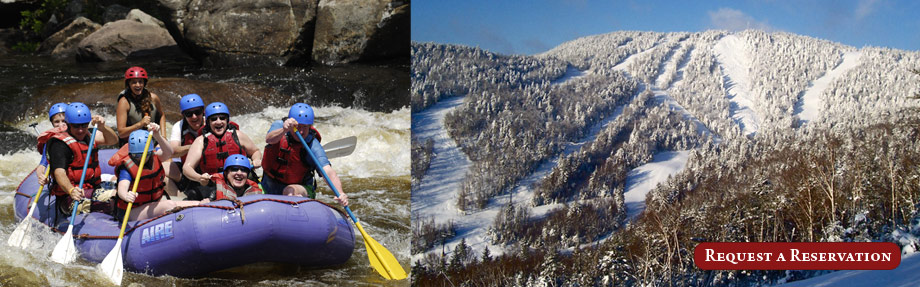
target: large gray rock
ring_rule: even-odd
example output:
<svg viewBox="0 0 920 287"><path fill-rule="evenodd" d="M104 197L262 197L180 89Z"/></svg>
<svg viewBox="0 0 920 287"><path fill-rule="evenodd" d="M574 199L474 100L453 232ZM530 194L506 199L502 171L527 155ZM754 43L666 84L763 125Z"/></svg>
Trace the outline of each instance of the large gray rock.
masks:
<svg viewBox="0 0 920 287"><path fill-rule="evenodd" d="M42 42L39 47L39 52L43 54L50 54L57 58L67 58L74 57L77 52L77 46L82 39L101 28L102 26L84 17L78 17L67 26L53 34Z"/></svg>
<svg viewBox="0 0 920 287"><path fill-rule="evenodd" d="M377 0L325 0L320 2L317 17L312 53L314 60L329 65L351 62L364 58L370 58L400 56L407 56L409 52L409 1Z"/></svg>
<svg viewBox="0 0 920 287"><path fill-rule="evenodd" d="M177 45L166 29L152 24L145 24L131 20L120 20L105 24L102 28L83 39L78 46L78 59L86 61L117 61L124 60L129 54L163 48Z"/></svg>
<svg viewBox="0 0 920 287"><path fill-rule="evenodd" d="M184 6L181 1L160 0L165 7L177 7L173 20L184 39L208 53L236 53L281 56L290 52L305 26L312 28L317 0L194 0Z"/></svg>
<svg viewBox="0 0 920 287"><path fill-rule="evenodd" d="M409 56L409 1L395 0L168 0L158 0L159 6L166 14L162 18L181 44L211 59L264 57L275 58L292 63L312 60L328 64L335 64L367 59Z"/></svg>
<svg viewBox="0 0 920 287"><path fill-rule="evenodd" d="M131 9L126 15L123 19L139 22L145 24L149 24L156 25L160 27L165 29L165 23L149 15L138 9Z"/></svg>

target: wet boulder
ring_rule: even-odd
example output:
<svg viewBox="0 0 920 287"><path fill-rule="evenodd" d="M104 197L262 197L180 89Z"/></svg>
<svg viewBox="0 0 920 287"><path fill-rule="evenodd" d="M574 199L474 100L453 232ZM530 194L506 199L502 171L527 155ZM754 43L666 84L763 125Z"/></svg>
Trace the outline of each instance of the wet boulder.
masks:
<svg viewBox="0 0 920 287"><path fill-rule="evenodd" d="M158 26L165 29L165 23L147 14L140 10L136 9L132 9L125 15L124 19L138 22L146 24L150 24Z"/></svg>
<svg viewBox="0 0 920 287"><path fill-rule="evenodd" d="M86 37L101 28L102 26L84 17L79 17L64 28L56 32L42 42L39 47L39 53L52 55L56 58L71 58L75 56L77 52L77 45Z"/></svg>
<svg viewBox="0 0 920 287"><path fill-rule="evenodd" d="M409 1L377 0L373 1L361 0L341 0L339 1L321 1L317 14L316 29L312 52L314 60L328 65L380 58L408 57L410 49L409 17Z"/></svg>
<svg viewBox="0 0 920 287"><path fill-rule="evenodd" d="M409 56L409 1L387 0L226 0L158 0L159 5L166 14L163 18L183 46L193 47L195 52L211 59L217 59L262 57L295 64L305 61L315 61L331 65L356 61Z"/></svg>
<svg viewBox="0 0 920 287"><path fill-rule="evenodd" d="M124 60L133 53L143 52L178 46L165 28L152 24L147 24L131 20L120 20L113 22L107 23L101 28L83 39L79 44L77 50L77 59L83 61L119 61Z"/></svg>
<svg viewBox="0 0 920 287"><path fill-rule="evenodd" d="M184 1L160 0L164 6L176 9L171 20L177 27L184 40L208 54L253 54L273 56L283 56L290 52L304 28L312 31L312 25L318 0L206 0L196 1L194 5L182 5Z"/></svg>

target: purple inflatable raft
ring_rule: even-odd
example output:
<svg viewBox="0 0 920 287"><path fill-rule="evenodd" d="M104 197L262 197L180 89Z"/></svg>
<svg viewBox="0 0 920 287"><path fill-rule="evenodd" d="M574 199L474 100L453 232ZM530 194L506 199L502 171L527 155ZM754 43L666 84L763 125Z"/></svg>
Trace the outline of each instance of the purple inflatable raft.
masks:
<svg viewBox="0 0 920 287"><path fill-rule="evenodd" d="M185 209L150 220L134 221L127 224L122 247L125 270L153 275L170 275L180 277L193 277L228 268L259 262L278 262L318 268L343 264L352 256L355 239L351 224L341 212L321 202L305 198L273 195L242 196L239 203L224 200ZM108 214L94 212L76 215L73 229L74 241L81 256L88 261L99 262L114 248L120 229L120 222ZM55 227L62 235L69 225L69 216L56 211L54 198L45 188L41 194L33 217L46 225ZM34 171L18 187L15 199L15 214L18 220L26 216L29 203L39 188ZM99 157L103 173L114 174L114 168L106 164L115 150L100 150Z"/></svg>

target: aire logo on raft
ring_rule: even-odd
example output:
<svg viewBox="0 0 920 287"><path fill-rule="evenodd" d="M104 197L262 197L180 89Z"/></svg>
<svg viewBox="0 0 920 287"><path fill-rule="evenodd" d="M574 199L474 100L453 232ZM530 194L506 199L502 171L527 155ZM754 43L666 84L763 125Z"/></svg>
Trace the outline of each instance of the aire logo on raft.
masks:
<svg viewBox="0 0 920 287"><path fill-rule="evenodd" d="M173 238L174 237L173 228L173 221L171 220L166 222L160 223L143 229L142 232L141 246L145 246Z"/></svg>

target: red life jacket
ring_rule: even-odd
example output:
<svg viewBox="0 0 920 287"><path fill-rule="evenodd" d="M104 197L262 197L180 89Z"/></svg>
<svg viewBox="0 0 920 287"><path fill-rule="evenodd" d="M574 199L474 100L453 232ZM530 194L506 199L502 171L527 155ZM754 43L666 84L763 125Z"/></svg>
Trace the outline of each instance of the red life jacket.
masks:
<svg viewBox="0 0 920 287"><path fill-rule="evenodd" d="M80 181L89 146L77 141L66 132L60 132L52 135L52 138L62 141L69 147L73 155L73 161L66 167L66 174L71 183L76 186ZM92 189L101 183L101 171L98 160L98 149L93 149L87 167L86 174L82 188L85 190ZM69 195L68 191L63 190L55 181L52 181L53 185L51 189L52 194L59 196L65 196ZM95 130L90 129L90 132L95 132Z"/></svg>
<svg viewBox="0 0 920 287"><path fill-rule="evenodd" d="M138 184L136 197L134 201L134 206L139 206L149 202L158 201L162 196L165 184L164 182L165 172L163 169L158 156L153 153L151 158L149 153L147 161L151 163L152 168L143 170ZM138 171L138 167L130 157L128 151L128 145L126 144L114 155L109 159L109 165L115 166L120 169L123 168L128 170L132 177L136 176ZM117 197L117 207L124 210L127 209L128 202Z"/></svg>
<svg viewBox="0 0 920 287"><path fill-rule="evenodd" d="M216 186L216 193L215 191L216 199L214 200L231 199L235 199L239 197L239 196L255 194L261 194L262 190L255 181L247 179L246 183L248 186L245 190L238 194L229 184L222 173L218 174L212 175L211 180L215 182Z"/></svg>
<svg viewBox="0 0 920 287"><path fill-rule="evenodd" d="M188 122L183 118L182 126L182 130L181 141L180 146L187 146L192 144L199 134L197 130L192 130ZM181 157L181 162L184 163L187 156L187 154Z"/></svg>
<svg viewBox="0 0 920 287"><path fill-rule="evenodd" d="M38 137L37 150L41 154L44 150L45 145L56 133L66 133L68 127L64 126L65 127L53 128L48 130L44 132Z"/></svg>
<svg viewBox="0 0 920 287"><path fill-rule="evenodd" d="M282 137L279 143L266 145L264 151L264 155L262 159L262 167L266 175L277 181L287 184L300 184L311 182L314 175L314 170L312 167L311 161L299 139L295 139L288 133ZM314 137L321 142L321 135L313 126L305 139L309 145Z"/></svg>
<svg viewBox="0 0 920 287"><path fill-rule="evenodd" d="M204 138L202 155L198 167L200 173L217 174L223 171L224 160L231 155L238 154L245 154L239 141L237 133L239 127L235 122L230 122L224 134L219 138L215 135L204 125L199 132Z"/></svg>

